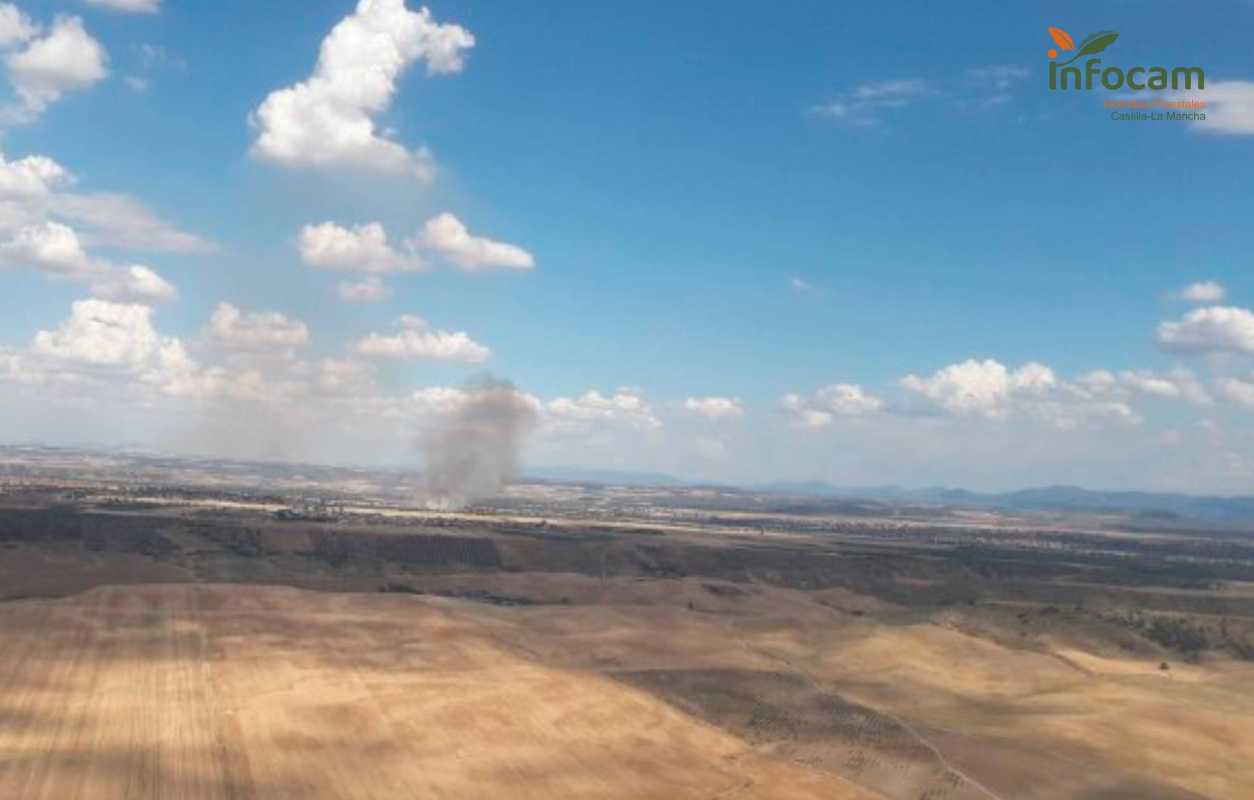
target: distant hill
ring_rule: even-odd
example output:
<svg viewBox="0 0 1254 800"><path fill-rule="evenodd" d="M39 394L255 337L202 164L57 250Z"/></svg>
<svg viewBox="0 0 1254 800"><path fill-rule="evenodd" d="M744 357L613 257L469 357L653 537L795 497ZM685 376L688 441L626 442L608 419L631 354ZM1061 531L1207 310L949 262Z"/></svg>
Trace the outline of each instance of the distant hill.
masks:
<svg viewBox="0 0 1254 800"><path fill-rule="evenodd" d="M911 489L894 486L844 488L821 482L765 484L753 487L757 491L801 494L825 497L855 497L877 500L904 501L942 505L1028 510L1119 511L1166 516L1170 515L1226 522L1254 521L1254 496L1204 496L1164 492L1090 490L1072 486L1053 486L1032 488L1002 493L982 493L942 487Z"/></svg>
<svg viewBox="0 0 1254 800"><path fill-rule="evenodd" d="M688 482L674 476L662 473L639 471L626 471L558 466L560 467L532 468L528 470L524 478L555 482L629 486L649 486L670 487L692 485Z"/></svg>
<svg viewBox="0 0 1254 800"><path fill-rule="evenodd" d="M776 494L975 508L1014 510L1124 512L1159 518L1179 517L1229 523L1254 522L1254 496L1207 496L1165 492L1123 491L1103 491L1063 485L1031 488L1001 493L985 493L946 487L907 488L895 485L860 487L842 487L819 481L761 483L737 487L745 491ZM563 467L529 469L527 478L554 482L646 487L693 487L707 485L663 473Z"/></svg>
<svg viewBox="0 0 1254 800"><path fill-rule="evenodd" d="M889 485L869 487L840 487L818 481L808 482L776 482L752 485L744 488L753 491L782 494L794 494L824 497L851 497L871 499L892 499L907 497L912 491L899 486Z"/></svg>

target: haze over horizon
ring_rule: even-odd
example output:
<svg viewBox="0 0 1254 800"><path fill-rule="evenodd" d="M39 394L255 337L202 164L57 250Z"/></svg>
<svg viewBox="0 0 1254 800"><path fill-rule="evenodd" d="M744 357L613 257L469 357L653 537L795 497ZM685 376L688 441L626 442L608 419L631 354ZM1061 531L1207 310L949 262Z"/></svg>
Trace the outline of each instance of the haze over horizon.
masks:
<svg viewBox="0 0 1254 800"><path fill-rule="evenodd" d="M467 406L469 389L487 373L512 381L533 423L520 438L523 470L559 466L656 472L736 485L819 480L838 486L950 486L985 492L1054 485L1248 495L1254 483L1254 295L1249 189L1254 183L1254 65L1244 41L1254 6L1231 4L1223 15L1198 15L1193 8L1069 2L1029 12L988 2L939 13L798 3L720 14L715 3L560 4L529 17L481 0L420 5L399 0L193 4L162 0L0 1L0 275L7 314L0 315L0 441L131 443L177 452L298 461L422 466L421 444ZM1109 60L1204 65L1206 121L1139 124L1111 121L1099 93L1050 93L1045 81L1051 24L1076 32L1119 30Z"/></svg>

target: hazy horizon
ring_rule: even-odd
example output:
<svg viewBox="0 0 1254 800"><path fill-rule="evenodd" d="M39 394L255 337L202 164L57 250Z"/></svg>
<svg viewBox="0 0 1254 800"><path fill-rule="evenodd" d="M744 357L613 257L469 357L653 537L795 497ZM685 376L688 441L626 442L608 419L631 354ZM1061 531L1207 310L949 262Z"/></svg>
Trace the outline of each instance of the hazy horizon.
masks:
<svg viewBox="0 0 1254 800"><path fill-rule="evenodd" d="M522 485L534 481L558 483L579 483L583 482L650 487L717 488L787 494L795 487L821 488L856 499L861 491L870 500L887 490L909 495L940 491L961 492L990 497L1027 492L1057 490L1077 490L1094 494L1143 494L1155 496L1179 496L1200 499L1242 500L1254 498L1254 492L1215 493L1063 483L1022 485L988 488L946 484L835 484L820 478L752 481L721 481L684 474L556 463L524 465L519 473L505 483ZM0 441L0 449L45 448L99 455L142 456L166 458L193 463L200 461L219 461L280 467L393 472L421 476L426 466L409 458L393 463L366 463L347 461L295 461L278 458L224 456L136 445L75 442L56 444L39 441ZM811 493L799 488L799 494Z"/></svg>

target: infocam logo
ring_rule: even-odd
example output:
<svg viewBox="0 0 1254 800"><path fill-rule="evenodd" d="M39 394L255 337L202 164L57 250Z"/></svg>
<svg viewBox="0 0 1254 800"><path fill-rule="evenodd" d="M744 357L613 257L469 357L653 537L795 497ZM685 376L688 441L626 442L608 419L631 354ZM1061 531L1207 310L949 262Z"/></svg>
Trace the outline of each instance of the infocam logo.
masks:
<svg viewBox="0 0 1254 800"><path fill-rule="evenodd" d="M1094 90L1096 83L1107 90L1205 90L1205 73L1201 67L1134 66L1126 70L1117 66L1104 66L1101 58L1093 57L1104 52L1118 40L1119 34L1114 31L1099 31L1088 36L1077 45L1072 37L1063 28L1049 27L1048 32L1059 49L1049 49L1049 89L1054 90ZM1064 54L1075 51L1070 57L1061 62L1052 60L1059 57L1060 49ZM1070 65L1085 56L1090 56L1083 63L1083 67Z"/></svg>

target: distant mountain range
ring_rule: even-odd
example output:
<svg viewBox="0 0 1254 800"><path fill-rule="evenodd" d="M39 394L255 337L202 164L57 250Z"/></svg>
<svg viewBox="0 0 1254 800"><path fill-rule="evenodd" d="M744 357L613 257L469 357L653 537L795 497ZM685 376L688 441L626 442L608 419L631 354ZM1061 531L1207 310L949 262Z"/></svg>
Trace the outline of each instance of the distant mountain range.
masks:
<svg viewBox="0 0 1254 800"><path fill-rule="evenodd" d="M1090 490L1072 486L1048 486L1001 493L984 493L941 487L910 489L894 486L847 488L812 482L808 483L778 483L753 487L762 491L836 497L853 497L954 506L979 507L1019 510L1120 511L1158 515L1172 515L1225 522L1254 521L1254 496L1204 496L1164 492Z"/></svg>
<svg viewBox="0 0 1254 800"><path fill-rule="evenodd" d="M686 480L666 473L557 466L528 469L525 479L555 482L639 487L686 488L708 487L732 491L939 506L1013 510L1121 512L1163 518L1177 517L1239 525L1249 523L1254 531L1254 496L1208 496L1169 492L1105 491L1058 485L998 493L985 493L942 487L912 489L898 486L841 487L820 481L800 482L777 482L747 485L730 485ZM29 450L50 453L108 453L140 463L168 460L174 465L185 462L228 474L251 470L264 474L287 474L318 475L367 472L402 475L411 474L412 469L368 469L356 467L216 459L164 454L139 448L87 446L60 447L36 443L0 445L0 450Z"/></svg>
<svg viewBox="0 0 1254 800"><path fill-rule="evenodd" d="M1114 511L1160 516L1175 516L1233 523L1254 520L1254 496L1206 496L1164 492L1090 490L1072 486L1048 486L1001 493L985 493L942 487L912 489L891 485L863 487L839 487L823 482L777 482L738 486L727 485L727 489L777 494L900 502L932 505L1019 510ZM706 483L688 481L668 474L560 467L529 470L528 478L563 482L629 486L690 487L711 485Z"/></svg>

